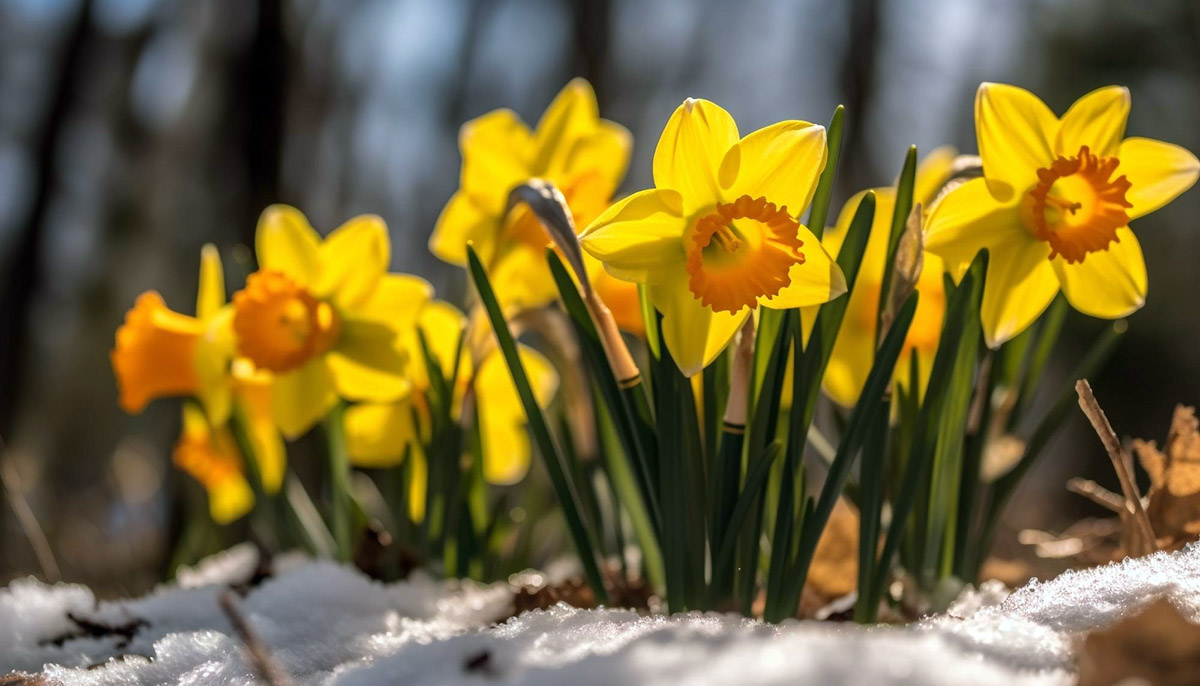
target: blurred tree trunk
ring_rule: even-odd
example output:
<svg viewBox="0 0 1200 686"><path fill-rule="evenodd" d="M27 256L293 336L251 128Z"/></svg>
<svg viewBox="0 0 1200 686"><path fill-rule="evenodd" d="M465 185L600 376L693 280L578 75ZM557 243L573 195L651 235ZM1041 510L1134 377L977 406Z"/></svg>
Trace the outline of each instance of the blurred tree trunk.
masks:
<svg viewBox="0 0 1200 686"><path fill-rule="evenodd" d="M246 213L239 223L239 236L252 246L258 216L267 205L292 200L281 196L281 176L283 133L285 118L285 87L289 74L289 55L283 29L282 0L258 0L256 31L242 64L234 64L229 74L235 79L244 75L234 88L240 90L246 110L243 146L249 184Z"/></svg>
<svg viewBox="0 0 1200 686"><path fill-rule="evenodd" d="M877 59L880 18L880 0L852 0L846 5L849 16L845 56L843 60L842 79L845 91L846 122L844 131L838 185L843 188L858 188L867 186L871 177L867 156L864 152L864 142L865 125L875 80L875 67Z"/></svg>
<svg viewBox="0 0 1200 686"><path fill-rule="evenodd" d="M37 165L31 208L25 228L16 239L8 261L0 275L0 387L0 435L12 435L23 391L25 355L29 337L29 317L32 303L40 277L40 262L45 222L54 193L55 175L54 158L62 129L67 118L87 45L92 38L89 22L92 0L82 0L71 28L67 33L60 60L59 78L52 92L40 137L35 144L33 157Z"/></svg>
<svg viewBox="0 0 1200 686"><path fill-rule="evenodd" d="M607 99L608 46L609 42L611 6L610 0L578 0L574 5L575 10L574 35L576 48L574 58L574 73L589 80L596 92L598 101L603 104Z"/></svg>

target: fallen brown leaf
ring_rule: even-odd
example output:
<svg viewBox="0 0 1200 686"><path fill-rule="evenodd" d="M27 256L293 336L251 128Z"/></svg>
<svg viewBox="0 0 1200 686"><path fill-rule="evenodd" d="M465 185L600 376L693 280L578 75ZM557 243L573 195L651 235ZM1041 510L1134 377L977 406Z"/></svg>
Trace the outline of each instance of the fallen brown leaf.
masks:
<svg viewBox="0 0 1200 686"><path fill-rule="evenodd" d="M1129 679L1139 679L1158 686L1194 686L1200 679L1200 625L1187 620L1168 600L1160 599L1138 613L1107 628L1096 631L1087 636L1077 654L1079 686L1111 686Z"/></svg>
<svg viewBox="0 0 1200 686"><path fill-rule="evenodd" d="M1178 405L1175 410L1164 448L1161 452L1154 441L1134 440L1132 446L1151 482L1147 512L1161 547L1167 549L1177 549L1200 538L1200 424L1196 417L1194 408Z"/></svg>

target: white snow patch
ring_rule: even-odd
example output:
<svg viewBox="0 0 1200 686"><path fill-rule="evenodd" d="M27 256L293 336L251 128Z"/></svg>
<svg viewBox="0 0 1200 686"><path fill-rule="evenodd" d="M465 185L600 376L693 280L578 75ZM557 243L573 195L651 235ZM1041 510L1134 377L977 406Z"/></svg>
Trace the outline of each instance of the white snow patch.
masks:
<svg viewBox="0 0 1200 686"><path fill-rule="evenodd" d="M250 621L275 656L301 685L376 686L387 684L754 684L1071 684L1074 647L1082 633L1108 625L1163 595L1186 615L1200 621L1200 545L1179 553L1156 555L1031 583L1009 596L995 583L964 594L947 613L904 627L860 627L848 624L789 621L777 626L712 612L649 617L625 610L580 610L561 605L492 625L509 610L510 587L441 582L419 575L391 586L372 582L353 570L326 562L296 562L249 592L241 604ZM242 658L241 646L214 601L227 584L243 580L256 568L253 550L234 549L181 575L179 583L135 600L98 603L86 587L19 581L0 591L0 676L10 670L40 672L52 684L67 686L130 686L145 685L250 686L256 680ZM67 613L109 626L138 623L128 637L70 637L79 630Z"/></svg>

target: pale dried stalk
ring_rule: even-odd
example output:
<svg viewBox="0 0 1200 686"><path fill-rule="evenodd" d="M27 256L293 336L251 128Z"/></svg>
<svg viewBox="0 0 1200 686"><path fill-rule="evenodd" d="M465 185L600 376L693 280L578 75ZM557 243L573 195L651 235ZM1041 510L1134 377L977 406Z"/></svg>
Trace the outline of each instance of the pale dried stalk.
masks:
<svg viewBox="0 0 1200 686"><path fill-rule="evenodd" d="M1077 477L1069 480L1066 486L1067 490L1090 500L1094 503L1117 514L1127 513L1126 503L1123 497L1108 490L1092 480Z"/></svg>
<svg viewBox="0 0 1200 686"><path fill-rule="evenodd" d="M25 496L20 480L20 476L10 459L3 438L0 436L0 480L3 484L7 498L20 526L33 549L46 581L55 583L61 580L61 573L47 538Z"/></svg>
<svg viewBox="0 0 1200 686"><path fill-rule="evenodd" d="M1158 551L1154 532L1142 502L1132 470L1132 460L1125 450L1095 397L1089 383L1083 378L1075 383L1080 407L1088 418L1106 450L1117 474L1125 501L1125 507L1131 516L1130 520L1137 535L1132 537L1131 546L1136 550L1125 550L1127 554L1134 556L1143 555Z"/></svg>

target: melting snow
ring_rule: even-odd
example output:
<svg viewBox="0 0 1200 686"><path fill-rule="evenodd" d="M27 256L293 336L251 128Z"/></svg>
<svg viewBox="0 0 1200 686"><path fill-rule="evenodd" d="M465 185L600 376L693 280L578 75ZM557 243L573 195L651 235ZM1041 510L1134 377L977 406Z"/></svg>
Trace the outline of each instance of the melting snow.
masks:
<svg viewBox="0 0 1200 686"><path fill-rule="evenodd" d="M579 610L562 605L494 624L508 613L511 593L505 585L448 584L419 575L391 586L373 582L353 570L325 562L286 559L275 576L249 591L241 606L265 644L300 685L339 686L481 683L519 684L766 684L799 683L844 684L1071 684L1072 649L1081 633L1107 625L1164 595L1185 614L1200 621L1200 545L1179 553L1157 555L1035 582L1009 595L994 584L964 595L948 612L905 627L863 628L848 624L787 621L778 627L711 612L649 618L627 610ZM68 686L192 685L250 686L256 679L242 658L241 646L214 600L228 583L244 580L256 567L252 549L234 549L180 575L178 583L135 600L98 603L87 587L19 581L0 591L0 676L12 669L42 674L48 684ZM124 631L91 637L68 615Z"/></svg>

